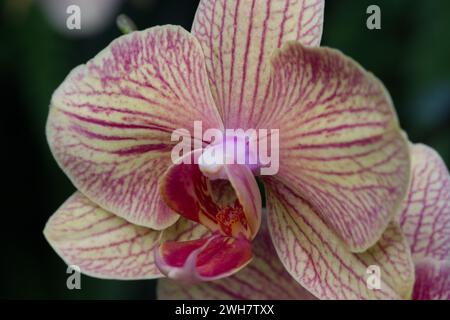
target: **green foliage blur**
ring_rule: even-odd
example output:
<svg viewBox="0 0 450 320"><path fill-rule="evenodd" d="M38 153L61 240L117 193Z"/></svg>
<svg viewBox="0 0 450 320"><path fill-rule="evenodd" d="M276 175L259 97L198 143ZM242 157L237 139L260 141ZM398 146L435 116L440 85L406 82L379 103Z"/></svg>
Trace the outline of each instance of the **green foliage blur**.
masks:
<svg viewBox="0 0 450 320"><path fill-rule="evenodd" d="M155 297L155 281L120 281L102 280L81 276L82 290L68 290L66 286L66 266L45 241L42 231L48 218L75 190L51 156L45 137L45 124L51 95L72 68L87 61L121 34L112 18L102 32L86 37L71 37L56 30L42 9L41 0L1 0L0 32L1 130L3 172L2 213L1 250L0 297L12 299L151 299ZM425 143L435 148L450 165L450 0L415 1L411 0L326 0L326 7L323 45L340 49L382 80L392 95L402 126L412 141ZM117 14L124 13L134 20L139 29L164 24L179 24L189 30L199 1L192 0L131 0L123 2ZM372 3L381 7L382 30L368 30L366 26L366 9Z"/></svg>

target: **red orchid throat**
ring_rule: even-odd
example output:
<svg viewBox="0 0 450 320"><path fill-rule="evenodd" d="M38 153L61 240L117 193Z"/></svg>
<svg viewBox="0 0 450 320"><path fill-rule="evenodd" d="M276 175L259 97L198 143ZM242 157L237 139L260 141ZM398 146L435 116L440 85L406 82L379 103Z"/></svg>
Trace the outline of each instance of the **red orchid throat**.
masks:
<svg viewBox="0 0 450 320"><path fill-rule="evenodd" d="M162 243L156 253L156 262L161 272L169 277L184 281L207 280L213 280L225 277L238 271L251 261L252 257L251 248L251 241L259 230L261 210L261 199L256 181L250 169L243 165L227 165L225 170L228 180L212 181L204 175L197 164L185 164L181 163L170 167L160 182L160 192L167 205L186 219L194 222L193 230L202 230L205 226L209 231L199 236L192 236L195 232L191 232L189 237L175 237Z"/></svg>
<svg viewBox="0 0 450 320"><path fill-rule="evenodd" d="M223 235L232 237L237 238L242 237L251 240L251 231L248 224L242 207L240 203L236 200L234 206L227 206L221 209L216 215L217 224L219 225Z"/></svg>

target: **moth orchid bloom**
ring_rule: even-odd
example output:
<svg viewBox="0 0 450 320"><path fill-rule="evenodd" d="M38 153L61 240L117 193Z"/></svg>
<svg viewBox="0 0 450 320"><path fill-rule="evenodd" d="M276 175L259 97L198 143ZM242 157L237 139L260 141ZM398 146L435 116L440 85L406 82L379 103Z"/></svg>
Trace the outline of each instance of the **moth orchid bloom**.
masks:
<svg viewBox="0 0 450 320"><path fill-rule="evenodd" d="M48 140L55 158L79 191L62 206L48 222L45 232L47 239L66 262L77 265L88 275L113 278L150 278L165 275L179 279L213 280L229 276L250 262L252 245L262 222L260 200L254 175L259 170L248 164L227 164L219 167L171 162L172 133L182 127L193 133L195 121L202 121L203 129L279 129L279 171L275 176L261 176L267 199L267 228L275 250L287 272L317 298L402 298L410 296L414 277L409 247L393 218L406 194L410 175L410 157L408 143L401 131L390 97L381 82L351 59L336 50L318 47L322 31L324 0L262 0L244 1L202 0L199 5L191 33L174 26L155 27L121 37L86 64L75 68L53 95L47 127ZM370 265L378 265L383 275L380 290L370 290L366 283L366 270ZM184 156L199 160L205 153L197 149Z"/></svg>
<svg viewBox="0 0 450 320"><path fill-rule="evenodd" d="M411 146L412 162L412 174L410 187L397 218L410 246L415 266L415 283L411 298L425 300L450 299L450 175L443 161L434 150L424 145L417 144ZM159 280L158 287L158 298L163 299L272 299L314 299L314 296L298 284L293 283L290 276L276 259L276 252L268 241L269 237L266 226L262 231L254 246L256 256L249 266L235 275L212 283L200 283L193 286L187 286L168 280Z"/></svg>

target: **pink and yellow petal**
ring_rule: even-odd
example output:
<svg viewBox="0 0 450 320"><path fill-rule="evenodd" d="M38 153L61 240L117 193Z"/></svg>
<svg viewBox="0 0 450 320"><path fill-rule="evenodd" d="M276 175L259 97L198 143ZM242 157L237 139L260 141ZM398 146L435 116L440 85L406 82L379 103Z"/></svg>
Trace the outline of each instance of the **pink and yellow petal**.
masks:
<svg viewBox="0 0 450 320"><path fill-rule="evenodd" d="M101 208L89 200L78 191L64 203L48 221L44 231L46 239L54 249L68 265L75 265L79 267L82 273L95 277L113 279L145 279L158 278L163 276L158 269L154 260L153 250L159 245L160 232L134 225Z"/></svg>
<svg viewBox="0 0 450 320"><path fill-rule="evenodd" d="M158 266L161 271L170 278L185 282L206 281L214 280L226 277L238 271L247 265L252 260L251 244L247 239L226 237L217 234L213 234L208 237L196 240L184 241L165 241L155 252L155 259Z"/></svg>
<svg viewBox="0 0 450 320"><path fill-rule="evenodd" d="M306 289L320 299L408 299L411 295L414 279L414 269L408 245L399 228L394 225L390 226L375 245L363 253L354 253L348 250L342 240L337 237L310 205L303 199L299 193L285 186L273 184L266 184L269 224L270 232L276 249L283 264L291 275ZM380 288L372 290L367 283L368 272L370 266L377 266L380 271Z"/></svg>
<svg viewBox="0 0 450 320"><path fill-rule="evenodd" d="M270 64L270 57L275 49L281 47L284 42L296 40L311 46L319 45L322 33L324 0L297 0L293 1L277 0L238 0L234 1L220 0L201 0L192 28L192 33L199 39L206 57L206 63L213 95L224 119L226 126L232 128L255 128L261 113L266 106L266 99L269 84Z"/></svg>
<svg viewBox="0 0 450 320"><path fill-rule="evenodd" d="M411 145L412 161L412 172L410 188L407 196L404 202L400 219L401 227L411 246L412 253L415 259L430 258L438 260L445 260L450 261L450 176L445 164L439 155L431 148L421 144Z"/></svg>
<svg viewBox="0 0 450 320"><path fill-rule="evenodd" d="M312 205L325 223L335 231L352 251L361 252L375 244L399 208L406 194L410 172L410 160L408 144L400 129L391 99L380 81L352 60L338 51L326 48L307 48L297 43L289 43L276 53L272 61L272 83L269 105L277 108L264 114L260 127L280 128L280 169L276 177L285 184L300 191L300 195Z"/></svg>
<svg viewBox="0 0 450 320"><path fill-rule="evenodd" d="M104 208L134 223L156 229L162 229L174 223L179 216L165 207L158 193L158 178L170 164L170 153L175 142L170 141L173 130L180 128L192 129L195 120L203 120L203 128L221 128L222 124L210 92L202 49L194 37L180 27L164 26L131 33L116 40L89 62L74 69L53 95L47 126L47 137L52 151L59 164L79 190Z"/></svg>
<svg viewBox="0 0 450 320"><path fill-rule="evenodd" d="M439 261L432 259L424 259L416 263L416 280L414 288L413 297L414 300L450 300L450 261Z"/></svg>

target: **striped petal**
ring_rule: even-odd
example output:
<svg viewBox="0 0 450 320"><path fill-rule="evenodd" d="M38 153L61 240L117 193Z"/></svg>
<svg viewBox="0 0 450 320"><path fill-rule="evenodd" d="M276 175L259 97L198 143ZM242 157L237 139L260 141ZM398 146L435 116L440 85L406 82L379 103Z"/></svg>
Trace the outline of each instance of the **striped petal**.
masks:
<svg viewBox="0 0 450 320"><path fill-rule="evenodd" d="M416 264L416 282L414 287L413 300L450 300L450 261L440 262L433 259L425 259Z"/></svg>
<svg viewBox="0 0 450 320"><path fill-rule="evenodd" d="M306 45L317 46L320 42L322 31L324 0L238 0L234 1L222 0L201 0L192 28L192 33L199 39L206 57L206 63L213 94L225 121L225 125L230 128L255 128L259 115L266 106L264 98L267 94L270 70L269 60L274 50L287 41L298 40Z"/></svg>
<svg viewBox="0 0 450 320"><path fill-rule="evenodd" d="M399 299L411 297L414 278L413 266L408 245L399 228L394 225L390 225L377 243L364 253L354 253L348 250L343 243L324 222L309 204L296 192L288 187L267 182L266 187L268 208L269 228L275 247L282 262L288 271L301 285L320 299ZM368 273L373 265L378 267L380 272L380 287L373 289L368 285Z"/></svg>
<svg viewBox="0 0 450 320"><path fill-rule="evenodd" d="M237 193L235 197L229 197L229 189L214 183L203 174L198 164L194 164L200 155L199 150L185 156L191 158L191 164L183 163L185 158L182 159L181 163L172 165L167 171L161 180L160 191L164 200L168 206L185 218L204 225L213 232L219 231L223 236L237 237L241 235L250 240L254 238L259 229L261 218L261 196L255 179L250 169L243 165L226 165L225 170L232 189ZM235 201L226 203L218 199L219 195L226 191L226 199ZM214 191L213 186L221 187Z"/></svg>
<svg viewBox="0 0 450 320"><path fill-rule="evenodd" d="M237 238L226 237L218 234L213 234L210 236L202 239L180 242L182 241L165 241L155 252L155 259L159 269L170 278L180 281L190 282L197 281L209 281L226 277L238 271L249 263L252 258L251 245L249 241L243 237Z"/></svg>
<svg viewBox="0 0 450 320"><path fill-rule="evenodd" d="M49 220L43 232L47 240L54 249L68 265L76 265L80 268L82 273L95 277L113 279L146 279L157 278L162 276L154 261L153 251L159 244L160 232L134 225L104 210L81 194L77 192L65 202Z"/></svg>
<svg viewBox="0 0 450 320"><path fill-rule="evenodd" d="M338 51L326 48L307 48L297 43L290 43L278 52L273 60L271 97L269 105L277 106L276 112L266 113L261 123L262 127L280 128L280 169L277 176L283 183L299 190L301 197L309 202L327 225L335 231L352 251L361 252L372 246L380 237L399 208L406 194L409 180L410 164L408 144L400 129L391 99L380 81L352 60Z"/></svg>
<svg viewBox="0 0 450 320"><path fill-rule="evenodd" d="M424 145L417 144L411 147L412 157L412 174L410 188L408 195L404 203L400 221L401 227L411 246L413 257L419 260L426 258L450 261L450 177L449 172L440 156L432 149Z"/></svg>
<svg viewBox="0 0 450 320"><path fill-rule="evenodd" d="M176 300L191 299L226 300L263 300L292 299L307 300L315 298L297 283L293 279L287 272L280 262L272 244L268 231L267 223L263 223L258 235L252 243L254 258L250 264L236 274L226 278L211 282L205 282L188 286L178 282L168 279L162 279L158 281L157 295L159 299Z"/></svg>
<svg viewBox="0 0 450 320"><path fill-rule="evenodd" d="M171 142L171 133L180 127L192 131L194 120L203 120L203 128L221 128L221 122L210 91L201 47L196 39L183 29L173 26L163 26L132 33L116 40L89 62L74 69L53 95L47 126L47 137L52 151L59 164L75 185L81 192L104 208L131 222L156 229L162 229L174 223L178 216L165 206L158 193L157 180L170 164L170 152L175 142Z"/></svg>
<svg viewBox="0 0 450 320"><path fill-rule="evenodd" d="M450 177L449 172L440 156L431 148L421 144L411 145L412 161L412 173L411 182L407 198L404 201L400 219L401 227L410 245L416 268L416 281L413 294L413 300L435 300L439 299L450 300Z"/></svg>

